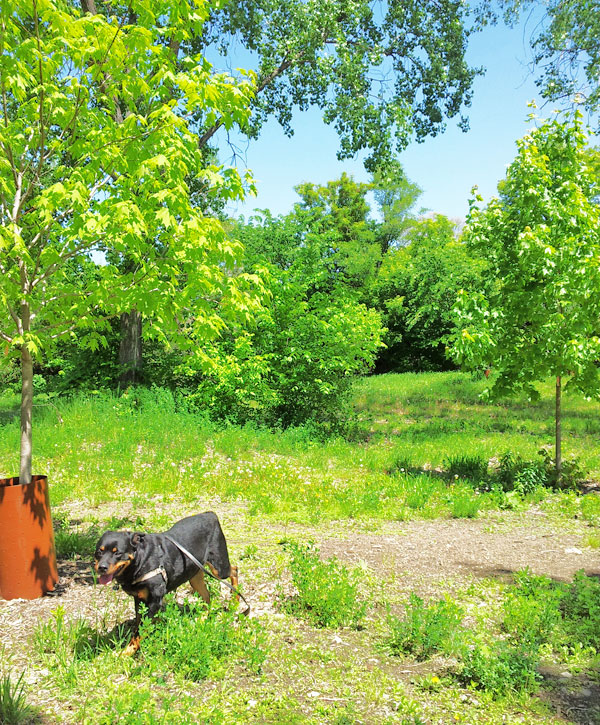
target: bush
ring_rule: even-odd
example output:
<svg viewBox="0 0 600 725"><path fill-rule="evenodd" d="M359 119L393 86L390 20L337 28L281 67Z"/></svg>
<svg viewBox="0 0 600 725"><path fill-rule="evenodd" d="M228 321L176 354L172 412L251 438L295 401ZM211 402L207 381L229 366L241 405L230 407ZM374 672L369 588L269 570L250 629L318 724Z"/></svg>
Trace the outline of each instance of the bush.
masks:
<svg viewBox="0 0 600 725"><path fill-rule="evenodd" d="M504 491L506 492L515 491L521 495L527 495L540 486L548 486L550 483L550 478L546 463L542 460L524 460L519 455L514 455L510 452L506 452L501 458L498 473L498 477Z"/></svg>
<svg viewBox="0 0 600 725"><path fill-rule="evenodd" d="M502 641L491 647L479 644L466 648L462 656L462 667L459 678L466 686L479 688L495 696L503 696L513 692L533 692L540 677L536 670L539 660L536 648L529 648L525 645L519 646L513 646L507 642Z"/></svg>
<svg viewBox="0 0 600 725"><path fill-rule="evenodd" d="M366 602L361 600L358 592L359 572L349 570L333 557L325 562L320 559L318 548L311 542L305 545L294 542L286 542L283 547L291 556L290 565L293 582L299 595L285 605L289 612L306 619L315 625L321 627L341 627L345 626L358 629L366 611Z"/></svg>
<svg viewBox="0 0 600 725"><path fill-rule="evenodd" d="M451 653L455 648L459 634L464 613L460 606L451 600L445 599L425 606L423 599L412 593L410 597L410 602L403 619L393 616L388 617L389 634L386 640L386 644L394 654L412 654L418 661L427 659L437 652Z"/></svg>

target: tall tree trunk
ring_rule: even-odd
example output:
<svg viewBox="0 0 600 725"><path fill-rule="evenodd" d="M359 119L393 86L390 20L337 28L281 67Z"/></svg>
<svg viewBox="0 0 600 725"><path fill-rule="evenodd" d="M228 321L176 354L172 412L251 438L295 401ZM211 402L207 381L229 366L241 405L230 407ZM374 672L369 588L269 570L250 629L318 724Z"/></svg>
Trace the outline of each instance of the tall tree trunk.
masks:
<svg viewBox="0 0 600 725"><path fill-rule="evenodd" d="M555 463L557 482L558 487L562 485L562 461L561 442L562 438L561 431L561 391L562 393L561 377L557 375L556 382L555 407Z"/></svg>
<svg viewBox="0 0 600 725"><path fill-rule="evenodd" d="M142 318L140 313L136 309L121 315L121 339L119 351L120 378L119 381L123 387L141 381L142 363Z"/></svg>
<svg viewBox="0 0 600 725"><path fill-rule="evenodd" d="M24 343L21 348L21 369L22 383L21 406L21 427L20 460L19 482L26 485L32 481L32 419L33 397L33 362L31 354Z"/></svg>

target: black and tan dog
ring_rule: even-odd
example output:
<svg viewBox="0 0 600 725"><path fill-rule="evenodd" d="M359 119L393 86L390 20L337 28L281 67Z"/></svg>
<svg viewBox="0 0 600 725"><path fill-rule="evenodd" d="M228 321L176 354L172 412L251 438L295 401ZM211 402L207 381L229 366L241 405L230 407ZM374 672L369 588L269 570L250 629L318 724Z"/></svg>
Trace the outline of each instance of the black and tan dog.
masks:
<svg viewBox="0 0 600 725"><path fill-rule="evenodd" d="M125 592L134 597L136 618L134 634L125 652L132 653L139 649L140 604L144 601L149 616L154 616L161 608L165 594L189 581L192 587L208 605L210 597L204 578L205 572L217 579L230 579L232 589L237 596L237 567L230 564L226 541L216 514L212 512L207 512L185 518L175 523L169 530L158 534L106 531L98 542L95 553L95 567L99 583L108 584L114 580L119 583Z"/></svg>

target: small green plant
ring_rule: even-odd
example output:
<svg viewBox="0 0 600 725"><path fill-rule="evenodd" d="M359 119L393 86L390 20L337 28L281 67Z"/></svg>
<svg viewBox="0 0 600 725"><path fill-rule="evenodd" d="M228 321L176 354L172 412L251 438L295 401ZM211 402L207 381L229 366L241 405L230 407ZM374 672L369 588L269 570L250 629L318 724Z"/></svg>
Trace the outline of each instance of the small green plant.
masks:
<svg viewBox="0 0 600 725"><path fill-rule="evenodd" d="M589 493L581 498L581 514L584 519L595 525L600 524L600 495L596 493Z"/></svg>
<svg viewBox="0 0 600 725"><path fill-rule="evenodd" d="M529 494L541 486L548 486L550 482L550 476L545 460L524 460L521 456L513 454L509 451L502 455L498 471L498 478L505 492L515 492L522 496Z"/></svg>
<svg viewBox="0 0 600 725"><path fill-rule="evenodd" d="M89 557L93 551L96 543L101 534L99 526L93 525L86 530L82 530L78 527L71 528L69 523L65 518L55 517L53 521L56 552L57 558L62 558L71 559L77 556Z"/></svg>
<svg viewBox="0 0 600 725"><path fill-rule="evenodd" d="M496 697L504 696L512 692L521 693L534 691L540 677L537 671L539 658L537 649L521 645L514 646L505 641L501 641L492 646L477 644L467 647L462 654L462 667L458 679L466 686L481 689Z"/></svg>
<svg viewBox="0 0 600 725"><path fill-rule="evenodd" d="M0 722L3 725L19 725L23 723L31 724L38 721L38 715L36 710L26 702L23 682L24 672L22 672L14 682L9 671L0 676Z"/></svg>
<svg viewBox="0 0 600 725"><path fill-rule="evenodd" d="M481 499L471 490L460 490L454 492L451 502L451 514L453 518L476 518L482 503Z"/></svg>
<svg viewBox="0 0 600 725"><path fill-rule="evenodd" d="M445 469L450 477L466 479L474 483L478 483L487 479L488 467L488 463L486 459L481 456L475 455L456 455L445 458Z"/></svg>
<svg viewBox="0 0 600 725"><path fill-rule="evenodd" d="M140 635L143 643L141 655L146 663L155 670L174 672L191 681L199 681L211 676L218 676L222 668L233 662L242 663L249 672L259 672L266 657L265 641L257 620L244 618L239 619L234 611L208 610L205 604L194 600L189 601L181 608L172 598L163 610L153 619L143 618L140 627Z"/></svg>
<svg viewBox="0 0 600 725"><path fill-rule="evenodd" d="M553 487L565 490L576 489L585 476L585 472L581 463L577 457L572 455L562 460L561 464L560 481L558 478L558 473L556 470L555 460L552 456L552 453L547 448L543 448L537 452L541 456L548 480L548 484Z"/></svg>
<svg viewBox="0 0 600 725"><path fill-rule="evenodd" d="M527 644L532 647L536 647L553 639L555 633L560 628L561 620L560 608L564 593L563 587L545 576L536 576L526 570L515 573L515 586L508 591L503 603L504 613L503 627L513 641Z"/></svg>
<svg viewBox="0 0 600 725"><path fill-rule="evenodd" d="M290 564L293 582L298 592L297 596L285 604L286 608L293 614L301 617L320 627L344 627L359 628L366 610L367 602L360 599L358 587L360 574L357 570L350 570L333 557L324 562L320 558L318 548L311 542L305 545L295 542L285 542L284 549L291 555Z"/></svg>
<svg viewBox="0 0 600 725"><path fill-rule="evenodd" d="M454 650L460 638L461 624L464 614L460 606L455 602L448 598L426 605L422 599L412 592L404 617L399 618L391 614L388 618L389 634L384 642L394 654L410 654L418 660L423 660L427 659L437 652L444 652L449 653Z"/></svg>
<svg viewBox="0 0 600 725"><path fill-rule="evenodd" d="M566 631L571 642L578 642L585 646L591 646L597 649L600 647L600 583L597 579L588 576L582 571L577 571L574 576L573 582L567 586L566 592L561 602Z"/></svg>

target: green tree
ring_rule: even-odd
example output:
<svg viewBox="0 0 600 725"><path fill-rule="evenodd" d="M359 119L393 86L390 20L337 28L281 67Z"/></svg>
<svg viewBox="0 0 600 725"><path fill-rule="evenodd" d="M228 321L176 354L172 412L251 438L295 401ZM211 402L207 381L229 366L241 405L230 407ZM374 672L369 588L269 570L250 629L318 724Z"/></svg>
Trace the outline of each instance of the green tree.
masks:
<svg viewBox="0 0 600 725"><path fill-rule="evenodd" d="M358 183L344 172L341 177L324 185L304 183L294 188L302 200L294 206L293 219L304 231L307 248L317 255L322 271L328 270L329 283L333 285L343 283L356 289L361 294L371 284L381 259L382 252L376 236L374 225L369 219L370 207L365 197L372 188L371 184Z"/></svg>
<svg viewBox="0 0 600 725"><path fill-rule="evenodd" d="M556 380L556 412L555 461L558 478L561 470L561 393L565 383L595 398L600 394L600 210L594 199L598 192L598 179L587 164L586 146L587 138L577 114L572 122L548 121L518 141L518 153L499 188L499 195L482 208L478 197L472 204L465 233L469 247L488 262L484 273L489 283L487 295L463 292L457 306L458 328L455 347L456 359L473 367L493 366L497 374L491 392L497 395L513 394L522 391L532 398L539 397L534 384L551 376Z"/></svg>
<svg viewBox="0 0 600 725"><path fill-rule="evenodd" d="M225 74L215 75L203 57L189 55L177 61L171 47L175 39L201 34L207 7L200 2L132 0L127 17L92 15L59 0L0 0L0 337L20 359L22 379L20 480L31 480L32 438L32 358L52 348L55 341L79 330L90 348L100 345L107 320L135 307L147 321L147 335L164 341L171 334L183 340L212 338L232 319L250 315L251 297L245 292L255 280L233 272L239 248L228 240L221 224L191 205L188 178L201 178L209 194L233 199L243 194L243 184L236 174L205 166L190 119L200 110L205 118L222 118L227 125L246 122L253 93L252 82L240 83ZM105 255L108 263L90 268L89 260L96 254Z"/></svg>
<svg viewBox="0 0 600 725"><path fill-rule="evenodd" d="M457 223L441 215L413 220L403 234L404 246L391 249L385 256L377 277L374 293L377 308L381 311L386 329L384 340L386 346L380 355L376 369L384 371L442 370L453 366L446 354L446 345L454 326L453 309L458 291L464 287L471 289L479 284L480 262L470 255L465 245L457 236Z"/></svg>
<svg viewBox="0 0 600 725"><path fill-rule="evenodd" d="M177 70L189 57L200 53L230 67L238 52L256 67L255 93L252 99L252 115L241 122L226 107L223 113L197 105L188 116L198 135L198 145L206 152L219 128L231 129L233 120L248 138L257 138L266 119L275 117L290 136L293 132L295 111L315 107L321 110L325 122L334 126L340 139L339 158L351 158L361 151L367 152L366 166L373 171L380 163L387 163L414 138L418 140L444 131L446 119L460 117L459 125L466 129L465 109L470 105L473 81L479 70L470 68L464 59L469 35L469 5L459 0L396 0L372 3L365 0L244 0L206 4L199 12L208 14L205 24L191 24L172 33L163 27L163 42L175 57ZM144 20L144 10L130 7L129 1L80 0L83 9L93 15L100 13L128 26ZM139 315L134 310L123 318L122 363L134 370L141 360ZM207 208L203 184L194 198ZM129 93L135 94L136 83L132 81Z"/></svg>
<svg viewBox="0 0 600 725"><path fill-rule="evenodd" d="M240 45L254 54L257 67L257 91L252 119L245 129L250 136L256 136L267 118L274 116L288 133L293 134L293 112L315 106L322 110L325 122L334 126L340 138L339 158L350 158L363 149L368 151L367 167L372 170L383 160L391 160L395 150L404 149L413 135L420 139L443 130L445 119L461 115L461 125L466 126L466 120L461 114L470 103L472 84L478 71L468 67L465 59L469 5L458 0L395 0L373 3L361 0L242 0L215 6L212 10L206 33L196 40L204 47L219 51L226 60ZM203 135L202 140L210 138L221 125L217 118Z"/></svg>
<svg viewBox="0 0 600 725"><path fill-rule="evenodd" d="M201 379L195 395L217 415L241 421L251 418L269 423L300 424L310 420L335 426L345 422L345 400L356 377L372 369L381 341L381 322L378 313L359 302L357 292L331 262L328 232L323 228L324 240L313 228L306 230L304 210L297 214L299 204L291 214L275 218L268 213L255 216L247 223L241 223L237 231L245 250L244 266L247 271L264 277L271 300L257 316L253 329L230 335L214 345L212 356L216 363L212 371Z"/></svg>
<svg viewBox="0 0 600 725"><path fill-rule="evenodd" d="M377 228L377 236L383 256L391 249L409 243L407 235L414 223L418 213L422 214L425 210L417 210L416 205L422 191L418 185L410 181L406 176L402 167L399 162L395 161L388 165L377 169L373 175L373 188L375 200L378 206L381 217L381 223Z"/></svg>
<svg viewBox="0 0 600 725"><path fill-rule="evenodd" d="M537 84L543 96L552 101L563 101L569 104L582 102L588 111L596 114L600 109L600 14L596 3L589 0L510 0L485 0L481 5L486 19L497 20L497 8L502 13L506 22L514 25L523 15L534 14L536 20L530 40L533 53L534 72L537 76ZM543 12L542 17L536 16L540 8Z"/></svg>

